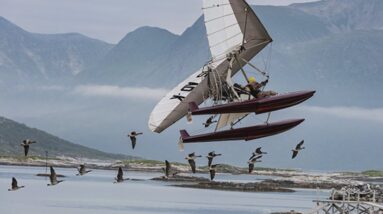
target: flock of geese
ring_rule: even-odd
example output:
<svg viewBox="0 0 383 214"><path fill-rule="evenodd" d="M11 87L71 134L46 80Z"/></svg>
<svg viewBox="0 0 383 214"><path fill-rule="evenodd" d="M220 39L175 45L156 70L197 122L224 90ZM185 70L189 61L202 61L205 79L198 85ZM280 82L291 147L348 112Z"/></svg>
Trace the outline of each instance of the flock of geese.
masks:
<svg viewBox="0 0 383 214"><path fill-rule="evenodd" d="M261 162L261 158L268 152L262 152L262 147L258 147L252 154L248 161L248 173L250 174L253 172L255 164L258 162ZM210 151L206 157L208 160L208 164L210 176L210 180L213 181L216 173L216 167L221 164L212 164L215 157L223 155L215 153L215 151ZM185 158L188 162L191 168L192 173L196 173L196 164L195 159L203 156L201 155L196 155L195 152L188 154ZM53 167L50 165L50 175L49 173L50 183L46 186L54 186L64 181L62 180L58 180L57 175ZM21 144L24 149L24 153L25 157L27 157L29 150L30 145L37 142L26 138ZM132 131L128 136L131 139L132 149L136 148L137 136L144 134L141 132ZM296 145L295 149L292 150L292 160L296 157L301 150L306 149L303 147L304 141L303 139L301 142ZM162 169L165 175L164 176L165 179L169 178L171 171L171 164L165 159L165 167ZM123 176L123 171L122 167L119 167L114 183L120 183L126 180ZM18 182L14 176L12 179L11 188L7 191L15 191L25 187L26 186L18 186ZM92 171L87 169L84 164L82 164L77 168L78 172L77 176L82 176ZM171 175L175 176L178 172L175 172Z"/></svg>

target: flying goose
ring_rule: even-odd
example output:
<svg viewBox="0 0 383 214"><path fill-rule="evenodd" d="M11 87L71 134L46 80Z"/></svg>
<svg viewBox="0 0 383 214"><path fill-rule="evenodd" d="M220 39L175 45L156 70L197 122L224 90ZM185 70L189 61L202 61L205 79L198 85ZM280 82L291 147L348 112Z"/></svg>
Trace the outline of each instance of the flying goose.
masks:
<svg viewBox="0 0 383 214"><path fill-rule="evenodd" d="M120 183L126 181L124 180L128 180L129 179L124 179L123 176L123 172L122 167L119 167L118 171L117 176L115 179L115 182L113 183Z"/></svg>
<svg viewBox="0 0 383 214"><path fill-rule="evenodd" d="M303 150L304 149L306 148L301 146L304 144L304 140L303 140L298 144L297 144L295 149L291 150L293 151L292 159L293 159L298 155L299 151Z"/></svg>
<svg viewBox="0 0 383 214"><path fill-rule="evenodd" d="M267 154L267 152L264 152L260 149L262 149L262 147L258 147L255 151L255 152L252 153L252 156L248 159L250 160L259 155Z"/></svg>
<svg viewBox="0 0 383 214"><path fill-rule="evenodd" d="M166 160L165 161L165 168L162 168L165 174L165 178L168 178L169 176L170 171L171 167L170 163Z"/></svg>
<svg viewBox="0 0 383 214"><path fill-rule="evenodd" d="M221 156L223 154L216 154L215 151L212 151L208 153L208 156L206 156L208 159L208 166L211 166L213 159L214 158L217 156Z"/></svg>
<svg viewBox="0 0 383 214"><path fill-rule="evenodd" d="M36 143L36 141L33 141L29 139L27 139L22 141L24 142L19 145L23 146L24 150L25 158L28 154L30 145Z"/></svg>
<svg viewBox="0 0 383 214"><path fill-rule="evenodd" d="M82 164L77 168L79 173L75 175L78 176L82 176L92 171L93 170L86 170L85 164Z"/></svg>
<svg viewBox="0 0 383 214"><path fill-rule="evenodd" d="M26 187L24 186L18 186L17 181L15 177L13 177L12 180L11 189L8 189L8 191L15 191L19 189Z"/></svg>
<svg viewBox="0 0 383 214"><path fill-rule="evenodd" d="M263 155L260 155L256 156L252 158L248 161L249 167L248 165L249 171L248 171L250 175L252 172L253 172L255 163L257 162L261 162L261 160L257 160L263 157L261 156Z"/></svg>
<svg viewBox="0 0 383 214"><path fill-rule="evenodd" d="M210 178L212 182L215 176L216 171L216 167L220 165L218 164L213 164L215 165L211 165L209 168Z"/></svg>
<svg viewBox="0 0 383 214"><path fill-rule="evenodd" d="M133 131L129 134L128 135L130 138L132 146L132 149L134 149L136 145L136 139L137 141L136 137L139 135L141 135L144 133L140 132L138 133L135 131Z"/></svg>
<svg viewBox="0 0 383 214"><path fill-rule="evenodd" d="M62 180L57 180L57 176L53 167L51 165L50 167L50 177L49 175L50 180L50 184L46 184L49 186L53 186L58 184L64 181Z"/></svg>
<svg viewBox="0 0 383 214"><path fill-rule="evenodd" d="M212 116L208 118L205 123L202 124L206 127L204 128L208 128L211 124L218 122L215 120L213 122L213 120L215 116Z"/></svg>
<svg viewBox="0 0 383 214"><path fill-rule="evenodd" d="M187 160L188 160L189 164L191 167L193 173L197 172L196 171L196 167L195 160L197 157L202 157L201 155L197 156L196 157L195 152L192 152L194 153L190 153L187 157L184 158Z"/></svg>

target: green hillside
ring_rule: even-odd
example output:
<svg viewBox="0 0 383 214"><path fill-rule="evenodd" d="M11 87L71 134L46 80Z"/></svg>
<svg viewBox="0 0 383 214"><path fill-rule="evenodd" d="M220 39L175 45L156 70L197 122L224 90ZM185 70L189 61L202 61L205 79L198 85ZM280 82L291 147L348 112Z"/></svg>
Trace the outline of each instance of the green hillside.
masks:
<svg viewBox="0 0 383 214"><path fill-rule="evenodd" d="M23 156L23 149L20 145L24 139L31 139L38 142L30 146L29 155L32 156L45 156L45 151L48 151L50 157L63 156L78 158L107 159L137 159L137 158L129 156L117 154L112 154L103 152L76 144L67 141L35 128L31 128L27 126L3 117L0 117L0 156Z"/></svg>

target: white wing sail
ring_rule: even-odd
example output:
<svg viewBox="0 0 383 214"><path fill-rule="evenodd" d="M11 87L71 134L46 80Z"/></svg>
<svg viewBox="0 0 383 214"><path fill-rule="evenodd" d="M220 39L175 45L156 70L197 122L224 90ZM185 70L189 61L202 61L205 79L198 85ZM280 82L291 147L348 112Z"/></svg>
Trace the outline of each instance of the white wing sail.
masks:
<svg viewBox="0 0 383 214"><path fill-rule="evenodd" d="M203 0L203 9L208 40L212 57L209 67L220 76L225 77L228 71L229 63L226 59L226 55L234 50L238 50L243 44L243 50L238 57L247 61L249 61L265 47L269 44L272 40L264 27L249 5L243 0ZM207 73L201 69L189 77L166 95L156 106L150 116L149 123L149 128L155 132L160 133L186 115L188 111L188 103L192 101L199 105L205 100L209 98L209 89L207 79ZM233 63L231 75L235 75L242 66L244 66L243 61Z"/></svg>
<svg viewBox="0 0 383 214"><path fill-rule="evenodd" d="M232 6L228 0L203 0L203 8L205 23L209 45L213 62L215 66L219 65L226 58L226 54L236 47L241 46L243 38L243 34L240 28L238 21L235 16Z"/></svg>

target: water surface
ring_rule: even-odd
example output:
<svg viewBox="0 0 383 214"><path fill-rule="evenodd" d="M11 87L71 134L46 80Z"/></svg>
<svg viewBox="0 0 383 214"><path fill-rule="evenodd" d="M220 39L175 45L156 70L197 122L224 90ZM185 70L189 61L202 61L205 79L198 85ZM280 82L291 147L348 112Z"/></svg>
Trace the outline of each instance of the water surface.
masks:
<svg viewBox="0 0 383 214"><path fill-rule="evenodd" d="M279 211L288 211L292 210L301 211L309 210L314 206L313 199L324 198L328 195L328 191L304 190L298 190L294 193L251 193L171 187L169 183L148 180L161 175L157 173L132 172L126 171L125 176L129 178L142 179L142 181L128 181L118 184L113 183L116 172L107 170L95 170L84 176L76 176L76 169L55 168L57 173L65 175L64 182L52 187L47 186L48 178L34 176L38 173L45 173L45 167L28 167L0 166L0 201L1 213L12 214L27 213L31 214L52 213L59 214L78 213L82 214L121 213L135 213L139 214L154 213L193 213L204 214L255 213L269 213ZM252 181L258 181L265 177L241 175L217 174L217 180L233 180L241 182ZM17 178L20 186L25 184L26 188L13 192L7 192L13 176Z"/></svg>

